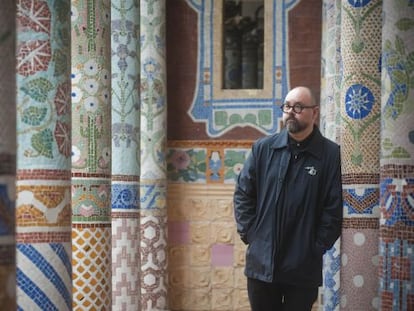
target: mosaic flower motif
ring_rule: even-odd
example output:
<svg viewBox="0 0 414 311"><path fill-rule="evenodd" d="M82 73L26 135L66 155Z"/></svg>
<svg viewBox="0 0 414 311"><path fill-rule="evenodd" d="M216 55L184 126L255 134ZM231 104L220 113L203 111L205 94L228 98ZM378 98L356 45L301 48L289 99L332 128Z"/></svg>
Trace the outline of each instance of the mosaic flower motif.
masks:
<svg viewBox="0 0 414 311"><path fill-rule="evenodd" d="M107 185L103 185L105 184L101 185L100 185L98 189L98 196L103 200L107 200L105 199L109 198L110 192L110 187Z"/></svg>
<svg viewBox="0 0 414 311"><path fill-rule="evenodd" d="M105 104L109 104L110 102L111 95L109 89L105 89L107 88L103 89L100 93L100 96L101 102Z"/></svg>
<svg viewBox="0 0 414 311"><path fill-rule="evenodd" d="M72 88L71 96L72 100L72 103L79 103L81 100L83 96L83 93L81 89L75 86L73 87Z"/></svg>
<svg viewBox="0 0 414 311"><path fill-rule="evenodd" d="M82 75L79 71L75 70L71 73L71 78L72 84L76 84L80 82Z"/></svg>
<svg viewBox="0 0 414 311"><path fill-rule="evenodd" d="M345 108L348 116L354 119L362 119L366 117L371 111L375 100L373 95L371 91L366 87L360 84L353 84L347 91L345 97Z"/></svg>
<svg viewBox="0 0 414 311"><path fill-rule="evenodd" d="M77 162L81 159L81 152L79 148L77 146L73 145L72 146L72 153L71 151L72 158L71 156L72 163L76 163Z"/></svg>
<svg viewBox="0 0 414 311"><path fill-rule="evenodd" d="M84 87L87 92L91 95L95 95L97 92L99 88L99 84L98 83L95 79L91 78L90 79L86 79L84 82Z"/></svg>
<svg viewBox="0 0 414 311"><path fill-rule="evenodd" d="M84 71L86 75L91 76L95 76L98 72L98 64L95 59L91 59L86 62L85 61L84 67Z"/></svg>
<svg viewBox="0 0 414 311"><path fill-rule="evenodd" d="M87 111L92 113L97 111L99 104L99 102L97 98L93 96L89 96L89 97L85 99L84 103L84 107L86 110Z"/></svg>
<svg viewBox="0 0 414 311"><path fill-rule="evenodd" d="M243 167L243 164L241 163L236 163L233 167L232 169L235 175L238 176L240 173Z"/></svg>
<svg viewBox="0 0 414 311"><path fill-rule="evenodd" d="M160 68L160 66L156 61L154 58L149 58L144 64L143 68L144 70L145 77L150 80L154 80L156 77L156 73L159 72Z"/></svg>
<svg viewBox="0 0 414 311"><path fill-rule="evenodd" d="M109 147L104 147L106 148L103 148L101 155L99 159L99 163L101 168L104 168L108 166L111 160L111 151Z"/></svg>
<svg viewBox="0 0 414 311"><path fill-rule="evenodd" d="M167 166L168 176L169 180L173 181L194 182L199 182L206 179L206 151L193 149L185 150L180 149L176 150L173 149L168 151L167 156Z"/></svg>
<svg viewBox="0 0 414 311"><path fill-rule="evenodd" d="M103 85L108 86L110 85L111 80L110 73L107 69L103 69L100 73L100 79L103 84Z"/></svg>
<svg viewBox="0 0 414 311"><path fill-rule="evenodd" d="M359 7L363 7L367 5L372 0L348 0L348 3L352 6L357 8Z"/></svg>
<svg viewBox="0 0 414 311"><path fill-rule="evenodd" d="M175 151L171 159L171 162L174 167L179 170L181 170L186 169L189 165L191 161L190 156L185 152L180 150L176 150L178 151Z"/></svg>
<svg viewBox="0 0 414 311"><path fill-rule="evenodd" d="M234 150L226 150L225 155L225 181L229 183L231 183L235 182L242 169L247 158L250 152L250 149L236 149Z"/></svg>
<svg viewBox="0 0 414 311"><path fill-rule="evenodd" d="M130 57L136 57L136 53L135 51L131 51L129 50L127 45L125 44L119 44L119 45L116 50L116 53L115 53L119 58L118 62L117 63L119 69L123 72L125 72L128 66L127 62L127 58Z"/></svg>
<svg viewBox="0 0 414 311"><path fill-rule="evenodd" d="M79 17L79 13L76 7L75 6L71 6L71 20L72 22L76 22Z"/></svg>

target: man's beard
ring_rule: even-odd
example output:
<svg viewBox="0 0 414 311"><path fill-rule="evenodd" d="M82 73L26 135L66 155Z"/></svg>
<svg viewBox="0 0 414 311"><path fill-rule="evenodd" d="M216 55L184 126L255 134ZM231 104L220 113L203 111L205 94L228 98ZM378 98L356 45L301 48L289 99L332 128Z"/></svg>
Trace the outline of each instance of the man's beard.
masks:
<svg viewBox="0 0 414 311"><path fill-rule="evenodd" d="M306 128L306 125L302 123L301 123L296 119L294 117L290 117L292 118L289 118L285 121L285 125L289 133L294 133L292 134L298 133L302 131Z"/></svg>

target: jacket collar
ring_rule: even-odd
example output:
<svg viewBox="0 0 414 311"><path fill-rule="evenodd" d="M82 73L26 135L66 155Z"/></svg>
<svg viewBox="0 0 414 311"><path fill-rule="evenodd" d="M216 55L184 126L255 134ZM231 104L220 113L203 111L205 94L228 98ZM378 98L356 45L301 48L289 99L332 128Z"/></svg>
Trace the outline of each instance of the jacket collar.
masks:
<svg viewBox="0 0 414 311"><path fill-rule="evenodd" d="M306 151L312 154L317 158L321 158L323 154L323 139L324 139L318 128L315 125L314 130L314 134L306 149ZM276 149L280 149L289 147L288 146L288 133L286 129L282 129L280 133L278 135L274 135L272 139L271 148Z"/></svg>

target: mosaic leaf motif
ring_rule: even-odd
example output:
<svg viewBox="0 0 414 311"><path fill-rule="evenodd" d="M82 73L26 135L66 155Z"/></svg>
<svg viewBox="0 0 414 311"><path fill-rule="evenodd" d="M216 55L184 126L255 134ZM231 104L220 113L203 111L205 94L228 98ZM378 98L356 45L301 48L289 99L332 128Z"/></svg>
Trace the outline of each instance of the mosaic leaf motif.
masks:
<svg viewBox="0 0 414 311"><path fill-rule="evenodd" d="M25 28L29 28L37 32L44 32L50 34L51 22L50 16L51 14L47 1L38 1L26 0L18 1L18 20L21 25Z"/></svg>
<svg viewBox="0 0 414 311"><path fill-rule="evenodd" d="M69 157L71 154L71 129L69 124L63 122L57 121L54 133L59 152L66 157Z"/></svg>
<svg viewBox="0 0 414 311"><path fill-rule="evenodd" d="M30 41L22 44L18 47L17 62L17 69L18 73L26 77L34 74L38 72L47 70L52 57L51 50L50 41L35 40L37 41Z"/></svg>
<svg viewBox="0 0 414 311"><path fill-rule="evenodd" d="M241 150L243 151L235 150L228 150L225 154L225 161L224 159L225 167L225 172L224 179L227 180L236 180L243 166L247 156L248 150Z"/></svg>
<svg viewBox="0 0 414 311"><path fill-rule="evenodd" d="M383 50L382 63L383 69L387 77L388 85L389 89L388 90L389 96L386 102L384 110L384 117L387 118L397 119L402 112L406 101L408 97L408 92L410 85L410 80L413 81L414 77L413 73L414 63L414 52L409 53L409 55L406 55L406 49L403 41L400 37L396 36L394 46L390 40L386 40Z"/></svg>
<svg viewBox="0 0 414 311"><path fill-rule="evenodd" d="M68 56L66 52L60 49L57 49L53 54L53 59L55 62L55 71L54 75L57 76L59 76L66 73L69 61Z"/></svg>
<svg viewBox="0 0 414 311"><path fill-rule="evenodd" d="M383 153L382 158L386 159L389 158L395 158L404 159L410 158L410 154L407 150L400 146L395 146L389 138L385 138L382 143L382 148L383 150L388 152L388 154L384 154Z"/></svg>
<svg viewBox="0 0 414 311"><path fill-rule="evenodd" d="M64 82L66 83L62 83L58 86L54 101L56 112L58 116L64 116L69 113L70 105L70 99L69 95L70 91L70 86L68 82Z"/></svg>
<svg viewBox="0 0 414 311"><path fill-rule="evenodd" d="M411 30L409 29L414 28L414 19L406 18L402 18L395 24L399 30L404 31Z"/></svg>
<svg viewBox="0 0 414 311"><path fill-rule="evenodd" d="M43 107L40 107L30 106L23 111L22 114L21 121L29 125L36 126L40 125L45 118L45 117L47 113L47 108Z"/></svg>
<svg viewBox="0 0 414 311"><path fill-rule="evenodd" d="M46 71L52 58L50 40L35 39L31 38L30 40L18 44L17 49L17 69L18 73L26 77L34 74L40 71ZM38 1L34 2L29 0L22 0L17 3L17 19L19 26L27 32L31 31L38 33L42 33L49 37L51 27L50 12L47 1Z"/></svg>
<svg viewBox="0 0 414 311"><path fill-rule="evenodd" d="M31 138L32 147L41 155L42 155L48 158L53 158L53 153L52 151L53 147L52 145L53 141L53 137L52 133L50 129L46 129L34 134Z"/></svg>
<svg viewBox="0 0 414 311"><path fill-rule="evenodd" d="M51 82L44 78L38 78L27 82L21 89L21 90L33 99L37 101L42 103L46 102L47 98L48 98L48 94L53 88L53 86Z"/></svg>
<svg viewBox="0 0 414 311"><path fill-rule="evenodd" d="M363 28L363 24L367 18L369 18L371 14L377 7L381 6L381 2L379 1L375 3L362 14L354 14L353 11L349 10L346 6L343 6L343 10L348 16L352 22L354 28L355 34L351 46L353 52L357 54L362 52L365 48L365 44L361 36L361 32ZM362 0L356 1L352 0L348 0L348 3L352 6L356 8L360 8L364 7L372 1L370 0ZM359 9L358 12L359 13Z"/></svg>

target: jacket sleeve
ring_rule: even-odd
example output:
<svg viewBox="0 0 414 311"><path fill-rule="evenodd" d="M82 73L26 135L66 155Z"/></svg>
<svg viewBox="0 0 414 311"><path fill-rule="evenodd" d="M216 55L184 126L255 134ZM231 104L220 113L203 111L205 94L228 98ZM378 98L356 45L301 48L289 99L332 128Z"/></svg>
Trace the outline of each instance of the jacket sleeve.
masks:
<svg viewBox="0 0 414 311"><path fill-rule="evenodd" d="M254 147L253 147L251 152L242 169L238 177L234 194L234 207L235 219L237 227L237 231L239 234L242 241L246 244L248 244L248 238L247 234L253 223L256 215L256 204L257 200L256 193L256 171Z"/></svg>
<svg viewBox="0 0 414 311"><path fill-rule="evenodd" d="M341 171L341 163L339 146L337 146L334 155L330 160L326 174L327 177L323 186L326 187L321 204L322 209L319 220L316 238L316 244L317 250L323 254L324 253L331 248L340 235L342 230L343 206Z"/></svg>

